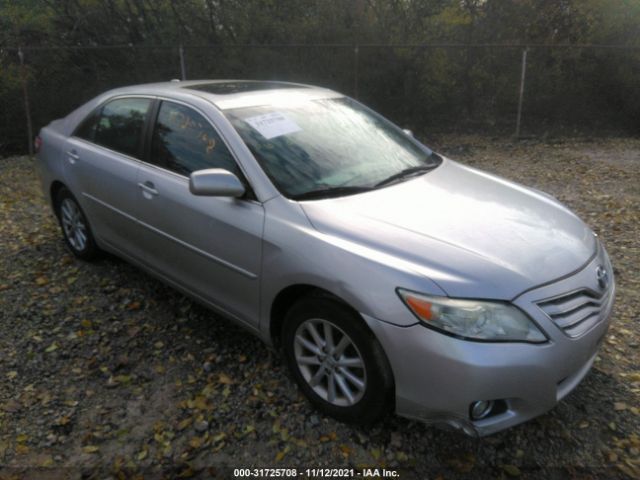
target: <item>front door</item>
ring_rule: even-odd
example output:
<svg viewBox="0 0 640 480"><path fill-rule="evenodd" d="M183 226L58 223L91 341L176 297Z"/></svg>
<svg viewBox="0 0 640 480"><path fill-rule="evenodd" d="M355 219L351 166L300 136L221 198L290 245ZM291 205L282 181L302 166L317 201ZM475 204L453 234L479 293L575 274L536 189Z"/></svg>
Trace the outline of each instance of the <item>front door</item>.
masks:
<svg viewBox="0 0 640 480"><path fill-rule="evenodd" d="M166 277L244 322L257 327L264 210L261 204L249 198L203 197L190 194L187 177L193 171L209 168L224 168L244 179L234 157L209 121L191 107L163 100L160 105L152 137L148 164L140 165L137 176L137 217L143 228L144 238L140 239L145 249L143 261Z"/></svg>

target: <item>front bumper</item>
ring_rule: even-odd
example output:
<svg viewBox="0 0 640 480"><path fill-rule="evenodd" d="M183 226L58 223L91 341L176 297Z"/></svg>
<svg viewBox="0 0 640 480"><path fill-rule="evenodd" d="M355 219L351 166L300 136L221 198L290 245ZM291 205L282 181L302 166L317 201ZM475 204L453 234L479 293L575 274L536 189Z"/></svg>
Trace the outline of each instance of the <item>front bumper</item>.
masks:
<svg viewBox="0 0 640 480"><path fill-rule="evenodd" d="M542 300L582 288L599 288L594 270L602 264L610 265L603 249L588 265L574 275L557 282L526 292L512 302L527 312L549 337L549 341L543 344L517 343L493 343L466 341L444 335L418 324L402 327L363 315L387 354L394 374L396 387L396 411L399 415L427 422L446 423L460 429L471 435L487 435L524 422L549 410L576 387L588 372L595 359L598 348L607 331L614 295L613 279L609 287L610 299L588 329L576 337L571 337L547 316L537 304ZM482 420L472 421L469 413L470 405L477 400L499 400L503 408Z"/></svg>

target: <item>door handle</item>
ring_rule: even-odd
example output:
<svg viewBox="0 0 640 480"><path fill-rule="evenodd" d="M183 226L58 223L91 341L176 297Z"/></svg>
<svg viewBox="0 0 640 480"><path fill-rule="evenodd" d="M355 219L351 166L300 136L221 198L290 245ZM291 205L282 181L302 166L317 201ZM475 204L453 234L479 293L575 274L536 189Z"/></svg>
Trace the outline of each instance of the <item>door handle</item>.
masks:
<svg viewBox="0 0 640 480"><path fill-rule="evenodd" d="M154 184L151 181L147 181L143 183L142 182L138 183L138 186L146 193L154 196L158 195L158 192L155 188Z"/></svg>
<svg viewBox="0 0 640 480"><path fill-rule="evenodd" d="M80 157L75 150L69 150L71 151L67 151L68 159L68 160L71 164L75 164L77 160L79 160Z"/></svg>

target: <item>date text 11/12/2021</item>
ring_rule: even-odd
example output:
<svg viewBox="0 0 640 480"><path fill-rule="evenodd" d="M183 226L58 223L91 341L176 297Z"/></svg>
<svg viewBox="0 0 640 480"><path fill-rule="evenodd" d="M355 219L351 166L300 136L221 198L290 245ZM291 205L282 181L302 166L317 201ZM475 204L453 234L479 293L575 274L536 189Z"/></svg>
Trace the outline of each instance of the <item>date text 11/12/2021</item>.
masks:
<svg viewBox="0 0 640 480"><path fill-rule="evenodd" d="M233 472L235 478L279 478L277 477L291 478L300 477L309 479L328 478L350 479L365 478L397 478L400 476L398 471L393 469L379 468L364 468L360 469L346 468L305 468L301 469L297 468L235 468Z"/></svg>

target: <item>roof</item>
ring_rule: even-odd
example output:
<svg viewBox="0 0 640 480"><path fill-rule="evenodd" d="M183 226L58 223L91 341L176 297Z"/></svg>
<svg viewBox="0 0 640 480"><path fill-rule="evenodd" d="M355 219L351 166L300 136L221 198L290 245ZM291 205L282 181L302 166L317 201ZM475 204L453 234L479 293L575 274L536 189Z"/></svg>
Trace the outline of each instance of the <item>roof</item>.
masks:
<svg viewBox="0 0 640 480"><path fill-rule="evenodd" d="M245 80L202 80L176 81L138 85L121 89L122 91L151 93L171 95L171 93L189 93L208 100L222 110L254 106L278 104L284 102L341 97L342 95L334 91L320 87L288 82Z"/></svg>

